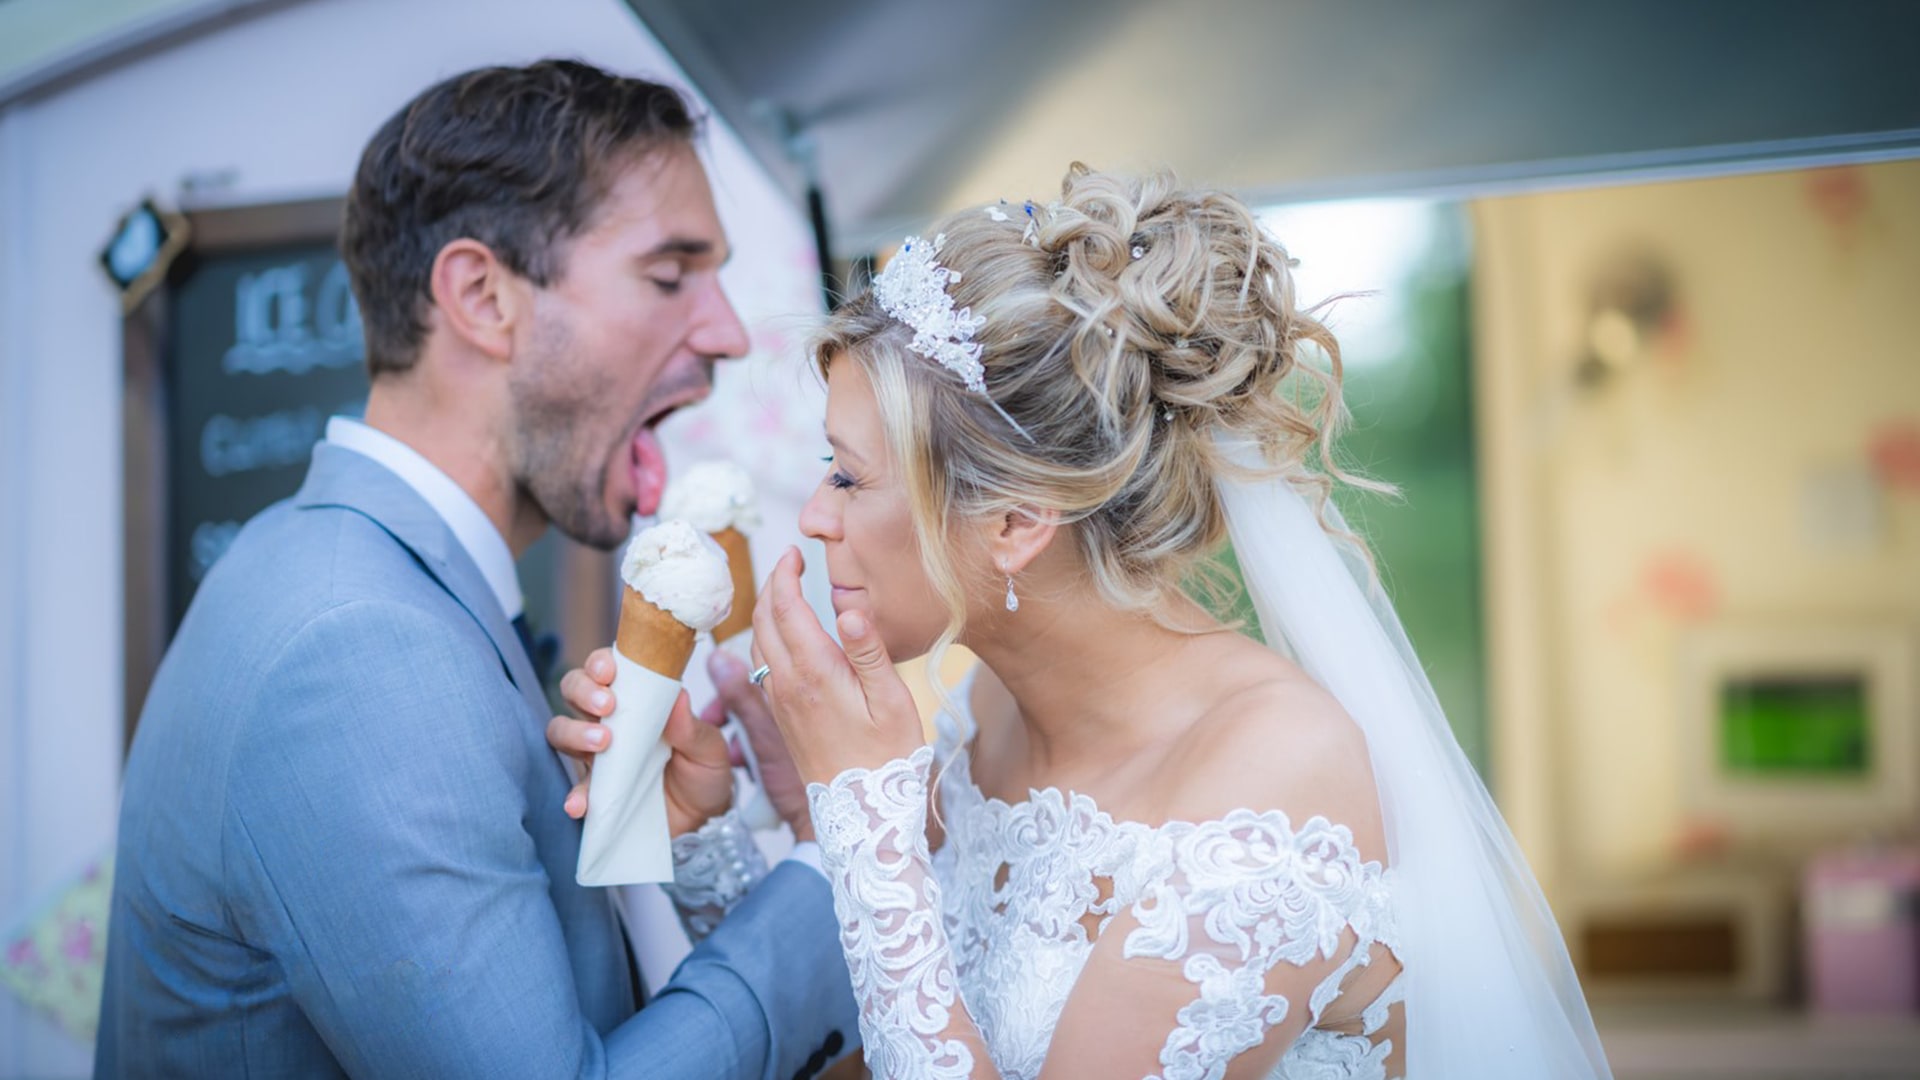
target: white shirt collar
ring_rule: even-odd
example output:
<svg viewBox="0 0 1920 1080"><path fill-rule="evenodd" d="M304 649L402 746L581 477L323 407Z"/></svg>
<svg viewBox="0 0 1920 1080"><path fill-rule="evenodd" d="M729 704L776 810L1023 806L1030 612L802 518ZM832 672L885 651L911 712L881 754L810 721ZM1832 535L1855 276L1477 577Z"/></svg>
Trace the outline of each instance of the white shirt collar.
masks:
<svg viewBox="0 0 1920 1080"><path fill-rule="evenodd" d="M482 574L509 620L523 613L524 601L512 554L505 539L473 498L443 471L411 447L392 436L347 417L337 416L328 419L325 441L369 458L390 470L417 492L446 524Z"/></svg>

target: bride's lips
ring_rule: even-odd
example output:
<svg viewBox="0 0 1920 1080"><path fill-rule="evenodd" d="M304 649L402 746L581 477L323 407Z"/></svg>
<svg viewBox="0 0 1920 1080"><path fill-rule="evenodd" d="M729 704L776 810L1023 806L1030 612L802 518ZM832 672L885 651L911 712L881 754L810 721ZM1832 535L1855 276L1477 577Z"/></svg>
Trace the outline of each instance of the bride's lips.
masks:
<svg viewBox="0 0 1920 1080"><path fill-rule="evenodd" d="M856 594L864 592L864 588L844 586L831 583L830 600L836 612L843 612L843 603L849 600Z"/></svg>

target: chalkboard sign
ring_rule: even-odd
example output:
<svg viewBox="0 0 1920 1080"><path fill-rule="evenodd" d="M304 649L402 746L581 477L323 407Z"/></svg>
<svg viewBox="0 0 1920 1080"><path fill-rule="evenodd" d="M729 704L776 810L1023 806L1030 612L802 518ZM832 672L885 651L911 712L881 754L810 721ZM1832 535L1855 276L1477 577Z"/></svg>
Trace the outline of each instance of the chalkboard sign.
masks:
<svg viewBox="0 0 1920 1080"><path fill-rule="evenodd" d="M169 271L167 282L126 313L124 332L125 392L123 418L126 733L129 743L153 675L199 585L249 518L298 490L329 415L362 415L368 391L361 323L335 243L344 205L338 198L187 213L191 243ZM568 643L560 657L569 666L614 635L616 591L612 557L551 534L522 556L519 567L528 618L536 628L558 630Z"/></svg>
<svg viewBox="0 0 1920 1080"><path fill-rule="evenodd" d="M329 244L299 244L235 252L198 261L173 289L165 356L168 494L167 555L168 632L176 627L204 576L250 516L297 491L329 415L361 415L367 395L361 324L344 265Z"/></svg>

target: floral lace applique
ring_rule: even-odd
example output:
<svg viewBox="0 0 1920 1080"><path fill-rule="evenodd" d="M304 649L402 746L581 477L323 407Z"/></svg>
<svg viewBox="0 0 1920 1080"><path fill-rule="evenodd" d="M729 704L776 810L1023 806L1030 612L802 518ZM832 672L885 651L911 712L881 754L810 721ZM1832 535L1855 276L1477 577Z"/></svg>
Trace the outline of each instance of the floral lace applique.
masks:
<svg viewBox="0 0 1920 1080"><path fill-rule="evenodd" d="M1376 941L1391 947L1390 871L1361 860L1350 831L1316 816L1296 831L1279 811L1236 811L1215 821L1158 825L1115 821L1085 796L1041 789L1019 805L986 798L972 783L957 731L943 725L941 791L947 840L931 860L924 839L930 748L873 770L854 770L808 790L862 1016L869 1065L876 1077L965 1077L981 1045L1004 1078L1038 1077L1064 1006L1096 941L1116 914L1127 911L1139 923L1121 944L1123 956L1173 961L1195 989L1195 998L1169 1017L1158 1057L1163 1080L1215 1078L1291 1012L1287 998L1267 992L1266 974L1280 963L1306 964L1353 948L1337 970L1306 996L1315 1019ZM1274 1076L1355 1080L1382 1077L1391 1042L1310 1029L1288 1052ZM1384 1022L1397 982L1367 1014L1368 1036Z"/></svg>
<svg viewBox="0 0 1920 1080"><path fill-rule="evenodd" d="M1267 1029L1286 1020L1290 1006L1284 997L1266 993L1266 973L1282 962L1300 966L1339 954L1343 932L1352 929L1361 954L1380 938L1389 918L1380 864L1362 862L1349 830L1316 815L1296 831L1282 812L1239 809L1220 819L1200 823L1172 822L1152 832L1152 873L1133 890L1116 881L1116 895L1137 896L1130 909L1140 925L1126 937L1123 955L1183 962L1183 974L1198 987L1198 998L1181 1010L1159 1056L1166 1080L1218 1080L1230 1059L1260 1043Z"/></svg>
<svg viewBox="0 0 1920 1080"><path fill-rule="evenodd" d="M955 1080L969 1076L975 1059L965 1042L950 1036L958 990L951 954L941 922L941 889L931 870L926 836L927 776L933 750L924 746L909 756L872 770L850 769L827 784L808 785L810 809L841 926L841 939L857 1000L866 1062L874 1076L906 1080Z"/></svg>

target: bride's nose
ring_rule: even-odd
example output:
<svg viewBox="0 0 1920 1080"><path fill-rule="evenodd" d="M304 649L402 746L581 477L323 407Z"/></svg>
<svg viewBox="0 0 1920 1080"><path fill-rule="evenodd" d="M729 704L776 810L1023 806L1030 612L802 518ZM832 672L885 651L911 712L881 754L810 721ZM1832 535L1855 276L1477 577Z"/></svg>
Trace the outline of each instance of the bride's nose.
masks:
<svg viewBox="0 0 1920 1080"><path fill-rule="evenodd" d="M811 539L824 542L841 539L841 520L837 509L832 506L833 500L824 479L802 509L798 522L802 534Z"/></svg>

